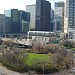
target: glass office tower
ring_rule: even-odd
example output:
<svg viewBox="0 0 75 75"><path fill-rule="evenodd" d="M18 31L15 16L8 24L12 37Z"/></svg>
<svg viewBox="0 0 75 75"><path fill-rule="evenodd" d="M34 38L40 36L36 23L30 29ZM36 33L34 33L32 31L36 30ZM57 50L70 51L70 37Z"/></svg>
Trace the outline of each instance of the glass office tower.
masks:
<svg viewBox="0 0 75 75"><path fill-rule="evenodd" d="M68 28L63 28L66 29L66 30L68 34L68 39L75 39L75 0L66 0L65 7L65 17L67 20L67 27ZM64 27L65 27L66 24L64 24Z"/></svg>
<svg viewBox="0 0 75 75"><path fill-rule="evenodd" d="M36 9L36 5L34 4L32 5L27 5L26 8L26 12L29 12L30 14L30 22L29 29L30 31L34 31L35 29L35 19Z"/></svg>
<svg viewBox="0 0 75 75"><path fill-rule="evenodd" d="M50 31L50 19L51 7L51 3L47 2L49 1L43 0L36 0L36 19L35 30L38 31Z"/></svg>
<svg viewBox="0 0 75 75"><path fill-rule="evenodd" d="M30 13L20 10L19 13L19 19L21 31L23 33L27 33L29 30L30 16Z"/></svg>
<svg viewBox="0 0 75 75"><path fill-rule="evenodd" d="M15 33L20 33L20 22L19 22L19 13L18 13L18 9L5 10L4 13L6 18L5 19L6 19L6 24L8 24L6 25L6 30L8 29L9 31L6 31L6 33L11 33L11 34L14 33L15 34ZM10 26L10 27L7 27ZM11 24L9 25L9 24ZM7 22L8 21L8 22Z"/></svg>
<svg viewBox="0 0 75 75"><path fill-rule="evenodd" d="M54 31L59 32L63 32L64 26L64 2L62 1L57 1L59 2L55 2L54 15L55 24L55 28Z"/></svg>
<svg viewBox="0 0 75 75"><path fill-rule="evenodd" d="M6 34L5 33L5 15L4 14L0 14L0 35Z"/></svg>

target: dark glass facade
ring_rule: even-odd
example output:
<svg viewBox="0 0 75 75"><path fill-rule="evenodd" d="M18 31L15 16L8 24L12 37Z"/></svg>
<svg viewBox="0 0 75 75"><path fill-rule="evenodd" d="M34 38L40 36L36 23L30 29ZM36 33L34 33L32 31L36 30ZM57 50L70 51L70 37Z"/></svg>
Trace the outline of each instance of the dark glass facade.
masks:
<svg viewBox="0 0 75 75"><path fill-rule="evenodd" d="M20 10L19 12L19 16L20 26L21 32L26 32L26 34L29 30L29 26L30 18L30 13Z"/></svg>
<svg viewBox="0 0 75 75"><path fill-rule="evenodd" d="M30 14L28 12L25 12L25 11L19 11L18 9L5 10L4 14L5 13L5 16L6 18L5 18L5 23L6 23L6 33L14 34L13 33L16 34L16 33L21 33L22 32L22 20L27 21L25 23L28 23L26 25L28 24L27 29L28 29L29 26L29 21L30 21ZM28 31L28 30L27 30Z"/></svg>
<svg viewBox="0 0 75 75"><path fill-rule="evenodd" d="M4 14L0 14L0 35L5 34L5 15Z"/></svg>
<svg viewBox="0 0 75 75"><path fill-rule="evenodd" d="M19 19L21 20L30 21L30 14L31 13L20 10L19 13Z"/></svg>
<svg viewBox="0 0 75 75"><path fill-rule="evenodd" d="M50 31L50 15L51 9L51 5L48 1L44 0L36 0L36 21L35 30L38 31Z"/></svg>
<svg viewBox="0 0 75 75"><path fill-rule="evenodd" d="M6 31L6 33L8 32L8 33L12 34L12 33L20 33L20 22L19 22L19 13L18 13L18 9L5 10L4 14L5 14L5 17L6 17L6 24L7 26L6 26L6 29L9 29L10 30L10 32ZM7 20L9 21L7 22ZM10 24L10 25L9 25ZM10 26L10 27L9 27Z"/></svg>
<svg viewBox="0 0 75 75"><path fill-rule="evenodd" d="M10 34L11 30L10 31L11 25L11 18L9 17L5 17L5 34Z"/></svg>
<svg viewBox="0 0 75 75"><path fill-rule="evenodd" d="M20 33L20 27L19 16L18 9L12 9L11 12L11 33Z"/></svg>

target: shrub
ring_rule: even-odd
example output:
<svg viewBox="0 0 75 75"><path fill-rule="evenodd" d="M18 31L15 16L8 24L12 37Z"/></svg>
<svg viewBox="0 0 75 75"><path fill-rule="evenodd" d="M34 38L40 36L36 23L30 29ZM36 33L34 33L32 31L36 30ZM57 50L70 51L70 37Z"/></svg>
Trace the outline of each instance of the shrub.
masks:
<svg viewBox="0 0 75 75"><path fill-rule="evenodd" d="M72 60L73 56L73 53L69 52L66 51L68 50L62 49L64 50L61 49L57 50L54 54L53 53L51 57L52 57L53 62L54 66L60 70L64 69L68 69L68 68L72 67L73 63L73 58Z"/></svg>
<svg viewBox="0 0 75 75"><path fill-rule="evenodd" d="M44 71L44 74L50 74L58 71L58 69L54 67L51 63L39 62L37 63L35 63L31 66L30 67L31 70L35 71L39 74L43 74Z"/></svg>
<svg viewBox="0 0 75 75"><path fill-rule="evenodd" d="M6 51L5 50L1 56L1 60L0 58L1 63L9 68L14 70L15 71L24 72L22 71L27 71L28 70L27 67L26 60L24 60L28 57L28 53L27 55L23 50L17 49L12 49L14 50L9 49L11 50Z"/></svg>
<svg viewBox="0 0 75 75"><path fill-rule="evenodd" d="M75 42L66 40L66 41L63 42L62 45L68 48L74 48L75 46Z"/></svg>

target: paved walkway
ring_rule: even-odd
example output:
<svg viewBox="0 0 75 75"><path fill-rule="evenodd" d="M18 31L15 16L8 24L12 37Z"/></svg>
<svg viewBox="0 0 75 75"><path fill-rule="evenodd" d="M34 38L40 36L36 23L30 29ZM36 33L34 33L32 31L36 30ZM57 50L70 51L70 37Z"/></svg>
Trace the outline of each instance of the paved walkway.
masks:
<svg viewBox="0 0 75 75"><path fill-rule="evenodd" d="M22 75L24 74L20 74L20 73L9 70L5 67L0 65L0 75Z"/></svg>
<svg viewBox="0 0 75 75"><path fill-rule="evenodd" d="M9 70L5 67L1 65L0 66L0 75L39 75L37 74L24 74L17 72L16 72ZM75 74L71 73L68 72L70 71L65 71L61 72L53 74L48 74L49 75L75 75ZM45 75L47 75L47 74L43 74ZM38 74L41 75L42 75L42 74Z"/></svg>

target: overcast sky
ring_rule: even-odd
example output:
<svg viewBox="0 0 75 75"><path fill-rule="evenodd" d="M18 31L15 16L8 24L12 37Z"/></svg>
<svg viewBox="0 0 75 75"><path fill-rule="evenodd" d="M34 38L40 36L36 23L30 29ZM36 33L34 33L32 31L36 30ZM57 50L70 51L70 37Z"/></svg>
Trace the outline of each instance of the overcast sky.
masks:
<svg viewBox="0 0 75 75"><path fill-rule="evenodd" d="M14 8L21 10L25 10L25 6L28 5L35 4L36 2L36 0L0 0L0 14L3 14L4 12L4 10L8 10ZM54 7L54 2L61 1L65 1L63 0L48 0L46 1L50 1L52 6L53 9Z"/></svg>

